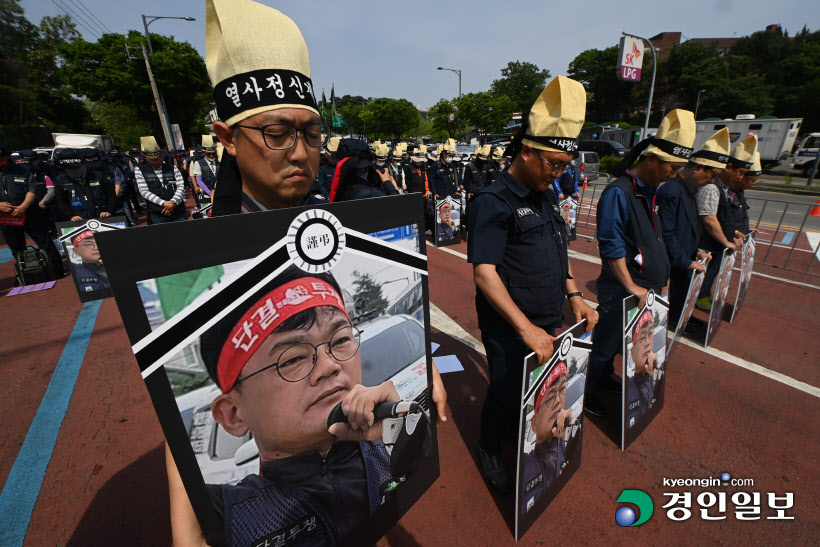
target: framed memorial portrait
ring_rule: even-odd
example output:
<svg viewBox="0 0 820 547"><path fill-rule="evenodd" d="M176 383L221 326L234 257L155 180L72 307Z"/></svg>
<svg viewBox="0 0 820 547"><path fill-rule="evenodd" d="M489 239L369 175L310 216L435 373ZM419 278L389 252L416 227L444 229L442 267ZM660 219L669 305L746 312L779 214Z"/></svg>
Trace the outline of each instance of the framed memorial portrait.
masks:
<svg viewBox="0 0 820 547"><path fill-rule="evenodd" d="M728 249L724 249L721 259L720 269L714 285L712 300L712 305L709 316L706 335L704 342L704 347L708 347L716 335L720 327L722 320L723 311L731 281L735 260L735 253Z"/></svg>
<svg viewBox="0 0 820 547"><path fill-rule="evenodd" d="M589 357L592 348L591 333L585 333L586 323L585 319L557 337L553 354L545 365L539 366L534 352L525 357L517 458L515 536L517 542L545 510L580 466L583 429L583 402Z"/></svg>
<svg viewBox="0 0 820 547"><path fill-rule="evenodd" d="M436 204L435 231L435 245L438 247L452 245L458 243L461 239L461 214L462 212L461 201L448 196L443 200L439 200Z"/></svg>
<svg viewBox="0 0 820 547"><path fill-rule="evenodd" d="M641 433L661 410L664 403L667 358L666 358L668 314L669 306L668 301L653 291L649 290L645 305L638 310L639 299L635 296L625 297L623 306L624 320L622 363L622 438L621 447L624 451Z"/></svg>
<svg viewBox="0 0 820 547"><path fill-rule="evenodd" d="M56 223L60 241L68 261L69 269L81 302L85 302L107 298L112 296L111 290L105 265L102 254L97 244L97 237L101 232L126 229L127 225L125 217L108 217L103 219L97 219Z"/></svg>
<svg viewBox="0 0 820 547"><path fill-rule="evenodd" d="M754 264L754 259L757 231L752 231L747 235L741 250L740 280L738 284L737 295L732 310L731 317L729 323L733 322L744 301L749 286Z"/></svg>
<svg viewBox="0 0 820 547"><path fill-rule="evenodd" d="M669 342L667 350L667 360L668 360L679 341L687 324L693 313L699 293L705 278L705 272L695 271L691 277L686 296L682 312L675 329L671 342ZM705 258L701 263L706 266Z"/></svg>
<svg viewBox="0 0 820 547"><path fill-rule="evenodd" d="M145 227L101 239L102 250L110 254L109 277L134 353L197 518L210 545L373 545L412 506L439 475L437 440L431 404L432 382L427 270L421 195L409 195L212 218L206 220ZM363 393L383 394L375 408L377 422L361 438L347 426L342 401L369 400ZM122 249L151 247L154 260L135 265Z"/></svg>

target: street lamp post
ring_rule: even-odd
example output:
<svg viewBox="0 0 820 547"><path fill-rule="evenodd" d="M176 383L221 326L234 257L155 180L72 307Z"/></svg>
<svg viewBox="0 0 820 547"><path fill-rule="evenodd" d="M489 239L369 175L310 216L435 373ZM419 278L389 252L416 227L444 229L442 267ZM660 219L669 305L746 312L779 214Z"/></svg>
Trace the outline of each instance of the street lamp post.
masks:
<svg viewBox="0 0 820 547"><path fill-rule="evenodd" d="M655 78L656 77L657 59L657 51L649 40L630 33L622 32L623 35L640 39L648 44L653 56L653 71L647 109L644 126L642 131L641 140L645 139L648 131L648 127L651 111L651 107L653 98Z"/></svg>
<svg viewBox="0 0 820 547"><path fill-rule="evenodd" d="M459 93L458 97L459 99L459 103L456 107L460 107L460 101L462 97L462 73L460 69L454 69L441 67L437 67L437 70L445 70L453 72L457 74L459 82ZM461 137L462 131L461 117L459 113L459 137Z"/></svg>
<svg viewBox="0 0 820 547"><path fill-rule="evenodd" d="M153 93L165 139L167 148L170 150L173 142L167 117L164 101L161 95L152 74L148 55L145 55L146 64L149 74L149 80L151 81ZM143 22L148 45L148 50L151 58L154 54L148 26L155 21L161 19L178 19L188 21L196 21L191 17L151 16L141 15Z"/></svg>
<svg viewBox="0 0 820 547"><path fill-rule="evenodd" d="M697 115L699 107L699 103L700 97L703 92L705 92L705 89L700 89L697 96L696 106L694 114L695 119L697 119Z"/></svg>

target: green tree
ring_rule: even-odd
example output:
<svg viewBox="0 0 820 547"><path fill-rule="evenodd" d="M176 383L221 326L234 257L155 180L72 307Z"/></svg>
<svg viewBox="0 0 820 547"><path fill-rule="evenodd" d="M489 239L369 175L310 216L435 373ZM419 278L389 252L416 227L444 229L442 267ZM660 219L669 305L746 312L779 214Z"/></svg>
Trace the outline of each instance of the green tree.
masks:
<svg viewBox="0 0 820 547"><path fill-rule="evenodd" d="M458 117L461 114L456 112L456 106L457 98L452 101L443 98L428 111L428 115L432 122L433 128L439 133L446 134L446 138L456 135L458 132L459 123L457 118L452 123L449 119L450 114L455 113Z"/></svg>
<svg viewBox="0 0 820 547"><path fill-rule="evenodd" d="M360 315L377 316L383 314L388 305L388 301L384 298L381 285L377 284L370 273L363 273L356 270L353 272L354 298L355 306Z"/></svg>
<svg viewBox="0 0 820 547"><path fill-rule="evenodd" d="M407 134L418 125L420 115L417 109L410 101L403 99L379 98L368 104L365 110L371 114L367 122L369 134L380 138L391 138L398 139Z"/></svg>
<svg viewBox="0 0 820 547"><path fill-rule="evenodd" d="M501 78L492 82L490 89L495 95L504 95L510 98L514 104L515 111L522 112L525 120L532 106L545 87L550 75L549 71L529 62L522 62L517 60L508 63L507 67L501 69Z"/></svg>
<svg viewBox="0 0 820 547"><path fill-rule="evenodd" d="M366 118L362 118L364 107L360 104L349 103L337 108L338 113L343 117L344 117L346 126L345 129L349 134L364 134Z"/></svg>
<svg viewBox="0 0 820 547"><path fill-rule="evenodd" d="M587 50L579 54L570 64L567 72L568 76L582 83L587 91L587 104L586 119L601 121L606 119L620 121L629 117L634 104L635 84L619 80L616 74L618 46L613 46L603 50Z"/></svg>
<svg viewBox="0 0 820 547"><path fill-rule="evenodd" d="M467 93L461 98L459 112L465 124L473 127L482 135L502 130L508 123L515 108L515 104L509 97L488 92Z"/></svg>
<svg viewBox="0 0 820 547"><path fill-rule="evenodd" d="M144 62L140 60L127 62L125 45L138 47L145 37L133 29L127 36L120 34L104 34L98 41L93 43L77 38L62 46L61 50L66 60L61 71L73 94L85 97L94 102L128 105L134 109L142 119L149 121L152 127L152 134L160 140L163 134L160 122L153 107L153 96ZM194 128L200 128L200 120L211 103L212 90L202 57L189 43L176 41L171 37L152 34L152 42L155 53L151 60L158 87L164 95L170 123L180 124L183 134L190 134Z"/></svg>
<svg viewBox="0 0 820 547"><path fill-rule="evenodd" d="M132 105L118 103L94 102L89 102L89 108L93 120L103 128L105 134L111 135L116 146L123 148L128 148L139 145L140 137L151 133L152 129L150 122L144 118L137 108Z"/></svg>

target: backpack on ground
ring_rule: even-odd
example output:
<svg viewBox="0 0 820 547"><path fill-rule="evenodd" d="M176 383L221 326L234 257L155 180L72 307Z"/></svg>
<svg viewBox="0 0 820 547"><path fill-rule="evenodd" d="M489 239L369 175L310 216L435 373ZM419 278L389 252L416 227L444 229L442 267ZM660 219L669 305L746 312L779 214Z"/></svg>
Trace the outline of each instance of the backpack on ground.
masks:
<svg viewBox="0 0 820 547"><path fill-rule="evenodd" d="M15 261L14 269L16 280L18 285L31 285L51 281L56 279L53 273L53 267L49 258L44 250L36 247L29 246L24 250L14 255Z"/></svg>

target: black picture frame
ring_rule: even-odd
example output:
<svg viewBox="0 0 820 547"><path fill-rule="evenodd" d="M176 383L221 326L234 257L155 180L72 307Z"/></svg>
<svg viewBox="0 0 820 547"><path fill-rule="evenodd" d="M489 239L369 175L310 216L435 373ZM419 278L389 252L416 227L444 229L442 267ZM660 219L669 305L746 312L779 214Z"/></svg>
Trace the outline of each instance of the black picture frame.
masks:
<svg viewBox="0 0 820 547"><path fill-rule="evenodd" d="M316 266L316 257L290 252L288 246L300 246L293 236L297 220L303 226L311 222L325 222L335 228L336 248L327 261L350 252L392 264L401 264L420 272L420 300L424 340L427 405L432 405L432 362L431 358L429 300L422 195L408 195L211 218L143 227L118 233L107 233L99 240L106 262L115 299L162 428L195 513L209 545L228 545L219 517L213 506L167 374L159 373L158 363L204 325L201 319L219 311L222 302L232 302L252 282L286 264L301 260L301 269L309 271ZM221 295L205 298L185 308L167 330L154 334L140 295L140 282L250 259L251 267L224 287ZM430 447L424 460L387 501L341 540L342 544L357 545L373 544L386 533L438 478L439 470L435 410L430 408ZM415 225L413 233L418 240L418 253L409 252L389 243L381 234ZM145 249L148 260L134 261L127 249ZM344 233L344 247L340 243Z"/></svg>

